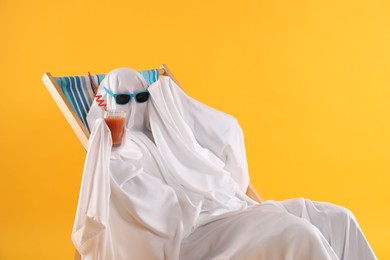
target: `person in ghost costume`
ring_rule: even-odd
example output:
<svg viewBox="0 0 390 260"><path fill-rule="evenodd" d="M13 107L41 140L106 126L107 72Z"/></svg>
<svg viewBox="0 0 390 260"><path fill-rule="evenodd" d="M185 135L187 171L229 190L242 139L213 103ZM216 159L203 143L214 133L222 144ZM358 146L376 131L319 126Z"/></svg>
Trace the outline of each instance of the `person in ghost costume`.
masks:
<svg viewBox="0 0 390 260"><path fill-rule="evenodd" d="M243 132L237 120L232 116L202 103L190 97L168 77L163 76L156 82L148 86L141 75L132 69L120 68L109 72L100 84L98 93L102 95L107 105L107 109L126 112L126 128L121 147L113 147L110 131L104 121L102 108L94 102L88 114L87 119L91 132L82 180L78 205L72 235L72 241L84 259L106 259L111 260L134 259L262 259L268 260L279 259L346 259L376 259L354 216L348 209L325 202L316 202L302 198L278 201L255 202L245 194L249 183L249 178ZM145 103L137 103L133 98L124 105L118 104L111 94L139 92L148 89L150 96Z"/></svg>

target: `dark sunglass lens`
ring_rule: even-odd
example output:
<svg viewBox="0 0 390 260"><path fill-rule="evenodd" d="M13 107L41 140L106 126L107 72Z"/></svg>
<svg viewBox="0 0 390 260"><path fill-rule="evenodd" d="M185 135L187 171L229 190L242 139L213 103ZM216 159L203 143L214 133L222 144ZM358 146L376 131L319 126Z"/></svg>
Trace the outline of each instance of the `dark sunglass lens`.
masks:
<svg viewBox="0 0 390 260"><path fill-rule="evenodd" d="M149 92L141 92L143 93L138 93L136 96L136 101L140 103L142 103L148 100L149 96Z"/></svg>
<svg viewBox="0 0 390 260"><path fill-rule="evenodd" d="M123 94L124 95L117 95L116 98L116 103L119 104L124 105L122 104L127 104L129 101L131 97L129 96L131 95L127 95Z"/></svg>

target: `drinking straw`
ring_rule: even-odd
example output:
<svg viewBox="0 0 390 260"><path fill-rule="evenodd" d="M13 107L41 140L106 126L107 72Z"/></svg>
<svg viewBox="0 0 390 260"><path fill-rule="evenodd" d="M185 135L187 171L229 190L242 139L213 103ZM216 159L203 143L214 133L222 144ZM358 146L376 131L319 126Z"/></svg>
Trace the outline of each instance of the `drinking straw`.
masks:
<svg viewBox="0 0 390 260"><path fill-rule="evenodd" d="M106 112L106 104L104 102L104 98L103 100L102 95L98 95L97 92L98 92L98 88L95 84L89 71L88 74L91 85L93 86L94 91L94 95L95 99L98 104L98 106L103 107Z"/></svg>

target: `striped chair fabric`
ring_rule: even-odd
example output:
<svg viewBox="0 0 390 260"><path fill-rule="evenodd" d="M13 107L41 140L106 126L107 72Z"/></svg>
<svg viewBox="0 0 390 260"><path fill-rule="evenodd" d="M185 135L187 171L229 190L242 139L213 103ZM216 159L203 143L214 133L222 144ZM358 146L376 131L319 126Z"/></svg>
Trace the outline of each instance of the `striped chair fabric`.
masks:
<svg viewBox="0 0 390 260"><path fill-rule="evenodd" d="M92 85L90 82L88 75L83 76L76 76L56 77L54 78L73 108L80 119L89 131L88 125L86 121L86 116L91 106L94 99L94 90ZM159 70L146 70L142 71L139 71L149 85L157 81L159 74ZM105 74L98 74L94 75L91 75L94 83L98 86L105 76Z"/></svg>

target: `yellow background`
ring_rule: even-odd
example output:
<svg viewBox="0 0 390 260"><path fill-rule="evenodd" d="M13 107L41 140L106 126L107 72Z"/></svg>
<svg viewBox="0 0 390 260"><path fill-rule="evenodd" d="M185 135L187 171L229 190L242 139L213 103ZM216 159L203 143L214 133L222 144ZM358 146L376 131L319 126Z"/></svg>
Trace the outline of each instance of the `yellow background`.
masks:
<svg viewBox="0 0 390 260"><path fill-rule="evenodd" d="M50 1L46 0L28 1L0 0L0 78L1 108L0 146L1 150L0 213L0 259L72 259L74 250L70 238L76 208L85 152L41 81L42 73L49 71L56 76L106 72L118 67L141 69L157 68L163 62L169 66L187 93L202 102L233 115L239 120L244 132L249 166L252 182L265 199L281 200L296 197L306 197L314 200L327 201L347 207L353 211L379 259L390 259L389 237L390 231L389 187L390 173L390 2L373 0L289 1L270 0L258 1L118 1Z"/></svg>

